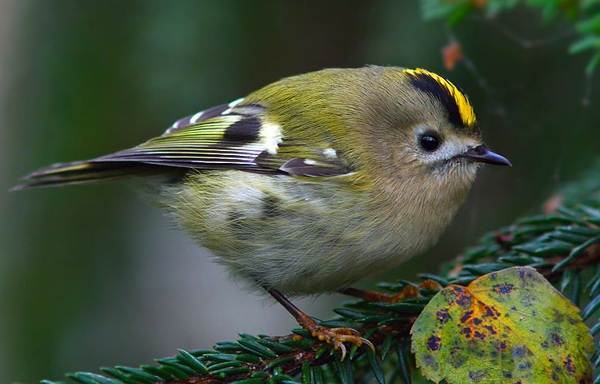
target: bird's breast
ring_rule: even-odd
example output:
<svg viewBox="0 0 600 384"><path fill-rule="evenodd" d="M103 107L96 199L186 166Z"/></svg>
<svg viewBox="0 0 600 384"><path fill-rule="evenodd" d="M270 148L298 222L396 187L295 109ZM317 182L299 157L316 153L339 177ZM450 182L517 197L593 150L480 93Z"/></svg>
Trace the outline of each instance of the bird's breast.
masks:
<svg viewBox="0 0 600 384"><path fill-rule="evenodd" d="M377 273L399 264L436 240L440 230L439 219L426 218L425 212L408 208L411 204L377 198L368 191L354 189L339 183L304 181L287 176L262 175L238 171L199 172L176 190L163 193L171 210L179 221L201 244L209 249L236 275L259 285L273 287L292 294L314 293L334 290L352 283L370 274Z"/></svg>

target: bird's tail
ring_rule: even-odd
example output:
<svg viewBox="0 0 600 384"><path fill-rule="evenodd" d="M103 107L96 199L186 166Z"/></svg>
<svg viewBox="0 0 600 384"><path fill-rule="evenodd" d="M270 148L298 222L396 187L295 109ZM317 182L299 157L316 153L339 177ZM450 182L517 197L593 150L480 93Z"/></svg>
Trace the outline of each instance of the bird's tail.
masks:
<svg viewBox="0 0 600 384"><path fill-rule="evenodd" d="M138 163L118 162L105 162L94 160L90 161L80 161L65 163L58 163L38 170L22 178L21 183L12 188L13 191L37 187L56 186L69 184L84 183L113 179L136 175L151 172L154 167Z"/></svg>

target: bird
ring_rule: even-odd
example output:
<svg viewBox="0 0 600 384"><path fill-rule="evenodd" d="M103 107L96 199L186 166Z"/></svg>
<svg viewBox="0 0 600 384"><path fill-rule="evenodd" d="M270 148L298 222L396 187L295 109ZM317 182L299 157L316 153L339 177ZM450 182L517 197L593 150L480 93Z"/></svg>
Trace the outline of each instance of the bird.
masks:
<svg viewBox="0 0 600 384"><path fill-rule="evenodd" d="M425 69L370 65L357 68L330 68L284 78L232 102L205 109L176 121L162 134L136 146L88 160L54 164L25 176L15 190L126 178L133 178L150 187L156 200L182 228L216 256L217 262L225 265L235 280L244 282L250 287L270 294L313 336L345 354L345 343L373 346L354 329L324 327L292 303L290 297L339 291L356 292L350 286L364 277L396 267L433 246L466 198L481 164L511 166L510 160L485 146L473 107L465 93L444 77Z"/></svg>

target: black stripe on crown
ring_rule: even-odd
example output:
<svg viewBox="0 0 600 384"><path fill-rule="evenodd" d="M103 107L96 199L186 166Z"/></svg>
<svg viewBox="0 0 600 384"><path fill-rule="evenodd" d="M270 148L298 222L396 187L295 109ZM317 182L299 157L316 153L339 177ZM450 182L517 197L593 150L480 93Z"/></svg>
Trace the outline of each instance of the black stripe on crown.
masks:
<svg viewBox="0 0 600 384"><path fill-rule="evenodd" d="M415 73L410 76L410 80L412 85L423 92L424 92L439 100L443 107L446 109L448 121L455 126L463 126L465 125L461 117L458 106L453 95L447 87L439 83L436 79L425 73Z"/></svg>

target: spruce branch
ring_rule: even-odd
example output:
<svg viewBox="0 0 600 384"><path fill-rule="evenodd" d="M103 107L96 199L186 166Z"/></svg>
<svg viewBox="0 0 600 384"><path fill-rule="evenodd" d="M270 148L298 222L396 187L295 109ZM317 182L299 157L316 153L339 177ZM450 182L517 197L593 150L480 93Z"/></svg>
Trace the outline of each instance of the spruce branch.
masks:
<svg viewBox="0 0 600 384"><path fill-rule="evenodd" d="M176 356L156 360L156 364L135 368L120 366L99 369L103 374L78 372L66 375L71 381L86 384L145 384L158 383L181 384L205 384L228 383L246 384L265 383L400 382L409 383L418 374L410 348L410 329L419 314L437 291L436 286L444 287L450 284L466 285L482 275L515 266L530 266L535 268L557 287L566 297L579 306L596 340L600 334L600 180L600 161L583 178L566 186L548 201L543 214L522 218L510 226L488 233L477 244L443 267L441 274L421 273L416 281L381 282L377 285L382 292L395 295L408 289L418 293L395 302L352 301L334 310L338 317L319 323L331 327L351 327L358 330L376 346L376 354L366 348L353 347L344 361L327 346L313 339L302 329L294 329L291 334L284 336L273 336L241 334L237 340L219 342L212 349L186 351L181 349ZM600 382L600 358L596 357L593 363L595 367L595 383ZM43 380L43 384L53 384L52 380Z"/></svg>

